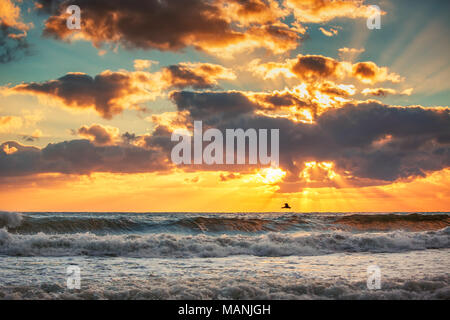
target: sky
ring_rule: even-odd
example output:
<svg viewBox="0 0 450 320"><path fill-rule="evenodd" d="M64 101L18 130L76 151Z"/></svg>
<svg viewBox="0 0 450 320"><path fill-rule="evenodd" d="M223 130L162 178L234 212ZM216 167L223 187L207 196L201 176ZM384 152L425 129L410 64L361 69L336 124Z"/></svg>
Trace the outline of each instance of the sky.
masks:
<svg viewBox="0 0 450 320"><path fill-rule="evenodd" d="M280 211L285 201L297 212L449 211L450 205L450 115L449 111L450 85L448 1L248 0L129 0L125 1L93 0L66 1L62 0L0 0L0 210L27 211L262 212ZM280 129L280 162L277 168L258 165L176 165L171 161L172 133L177 129L191 130L195 120L201 120L205 128L230 129ZM67 8L74 3L81 9L80 29L69 29ZM367 21L374 21L377 11L372 5L379 7L380 28L368 29Z"/></svg>

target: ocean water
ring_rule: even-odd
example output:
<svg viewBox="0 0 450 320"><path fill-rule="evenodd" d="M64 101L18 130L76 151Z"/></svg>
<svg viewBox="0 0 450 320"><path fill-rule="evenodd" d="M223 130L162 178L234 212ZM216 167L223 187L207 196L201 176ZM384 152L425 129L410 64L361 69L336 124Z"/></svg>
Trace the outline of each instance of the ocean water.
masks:
<svg viewBox="0 0 450 320"><path fill-rule="evenodd" d="M34 213L0 212L0 299L450 299L450 213L251 213L68 213ZM368 266L376 266L380 272L380 289L368 289ZM80 269L80 288L69 288L66 281L73 276L66 269L74 266Z"/></svg>

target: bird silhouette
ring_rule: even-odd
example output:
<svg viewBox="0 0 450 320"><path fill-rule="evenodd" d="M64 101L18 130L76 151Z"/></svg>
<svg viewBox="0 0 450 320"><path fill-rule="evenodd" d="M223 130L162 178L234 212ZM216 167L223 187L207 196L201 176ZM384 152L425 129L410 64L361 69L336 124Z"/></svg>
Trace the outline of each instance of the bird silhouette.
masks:
<svg viewBox="0 0 450 320"><path fill-rule="evenodd" d="M284 209L291 209L291 208L288 203L285 203L283 207L281 208Z"/></svg>

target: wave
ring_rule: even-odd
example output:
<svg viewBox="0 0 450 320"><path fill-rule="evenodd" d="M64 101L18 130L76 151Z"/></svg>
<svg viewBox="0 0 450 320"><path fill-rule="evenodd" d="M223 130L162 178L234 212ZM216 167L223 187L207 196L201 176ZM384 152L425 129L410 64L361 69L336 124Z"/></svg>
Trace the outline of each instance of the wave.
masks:
<svg viewBox="0 0 450 320"><path fill-rule="evenodd" d="M11 228L15 228L21 225L23 218L21 213L15 212L0 212L0 228L6 227Z"/></svg>
<svg viewBox="0 0 450 320"><path fill-rule="evenodd" d="M74 256L78 255L97 256L117 256L159 258L223 257L235 255L246 255L274 257L279 256L302 256L321 255L339 252L400 252L418 250L450 248L450 227L438 231L414 232L395 231L387 233L354 233L341 231L327 232L320 232L300 235L281 233L270 233L249 236L244 234L215 236L206 234L186 235L161 233L155 234L129 235L125 234L117 235L98 235L90 233L64 234L48 234L40 233L31 235L13 234L4 229L0 229L0 255L19 256Z"/></svg>
<svg viewBox="0 0 450 320"><path fill-rule="evenodd" d="M43 214L24 214L12 212L0 212L0 228L5 228L9 233L22 234L36 234L41 232L49 234L80 233L90 232L98 234L147 233L188 233L192 234L205 233L241 233L248 234L255 233L309 231L340 230L357 232L362 231L391 231L395 230L420 231L439 230L450 226L450 214L354 214L348 215L330 214L326 215L316 214L172 214L122 214L108 213L100 214L78 213Z"/></svg>
<svg viewBox="0 0 450 320"><path fill-rule="evenodd" d="M220 300L292 300L329 299L362 300L398 300L402 299L411 300L450 300L450 275L434 276L420 279L387 279L382 281L382 290L368 290L365 281L357 281L353 282L343 281L330 282L310 279L304 279L300 280L289 277L279 277L275 280L257 278L237 279L226 277L209 279L199 278L178 279L174 281L168 278L158 279L142 279L131 281L116 281L109 286L105 286L98 283L82 284L82 290L68 290L65 285L54 283L43 283L38 285L4 286L0 289L0 299L87 299L135 300L139 299L154 300L178 299L189 300L213 299Z"/></svg>
<svg viewBox="0 0 450 320"><path fill-rule="evenodd" d="M65 233L94 232L101 232L105 233L110 232L126 232L143 230L146 226L141 223L125 218L78 218L74 219L70 217L62 218L43 218L35 219L26 217L18 224L12 224L10 223L3 226L11 233L30 234L42 232L50 234Z"/></svg>
<svg viewBox="0 0 450 320"><path fill-rule="evenodd" d="M176 225L194 230L199 230L205 232L236 231L250 232L271 231L281 231L293 229L297 226L307 223L306 221L298 217L289 217L286 219L276 221L268 219L248 218L239 218L235 217L227 218L196 217L194 218L188 218L179 220L174 223Z"/></svg>
<svg viewBox="0 0 450 320"><path fill-rule="evenodd" d="M92 215L84 216L75 216L70 214L55 216L24 216L20 213L8 212L0 212L0 228L5 228L11 233L26 234L30 234L42 232L51 234L88 232L101 233L158 231L175 232L184 230L198 232L225 232L229 231L252 232L293 230L302 224L307 223L300 218L294 216L288 217L284 217L280 220L254 218L232 217L189 217L185 218L181 217L172 218L168 217L159 221L152 220L150 216L137 216L132 214L128 217L121 216L117 217L111 213L109 217L105 216L96 217Z"/></svg>
<svg viewBox="0 0 450 320"><path fill-rule="evenodd" d="M450 226L450 216L447 214L438 214L430 215L413 213L415 214L381 214L375 215L363 214L349 215L341 217L335 220L334 223L350 227L359 230L389 230L400 229L413 231L434 230L445 228Z"/></svg>

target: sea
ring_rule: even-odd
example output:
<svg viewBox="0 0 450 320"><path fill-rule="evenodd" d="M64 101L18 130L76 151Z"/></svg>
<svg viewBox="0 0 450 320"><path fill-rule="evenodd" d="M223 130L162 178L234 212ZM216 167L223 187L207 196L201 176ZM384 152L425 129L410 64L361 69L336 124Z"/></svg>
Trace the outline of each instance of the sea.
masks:
<svg viewBox="0 0 450 320"><path fill-rule="evenodd" d="M450 299L450 212L425 213L292 213L172 213L0 212L0 299L274 299Z"/></svg>

